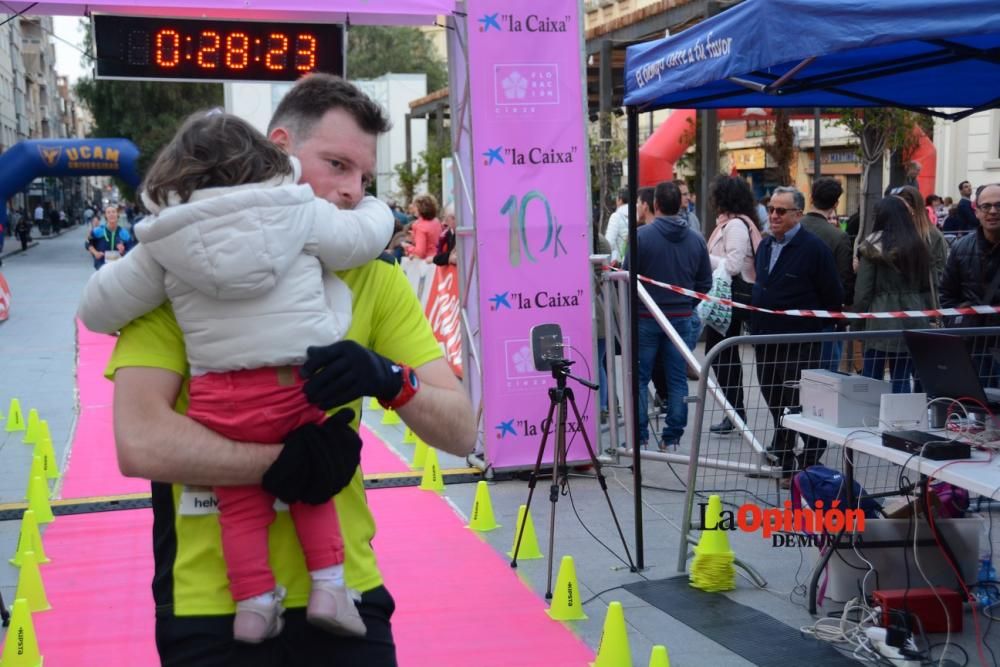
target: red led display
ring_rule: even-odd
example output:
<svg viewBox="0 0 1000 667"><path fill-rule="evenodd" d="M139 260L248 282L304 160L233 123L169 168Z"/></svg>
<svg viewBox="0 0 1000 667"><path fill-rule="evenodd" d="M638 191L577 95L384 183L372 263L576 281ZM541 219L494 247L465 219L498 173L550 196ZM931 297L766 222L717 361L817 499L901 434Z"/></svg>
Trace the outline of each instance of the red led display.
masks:
<svg viewBox="0 0 1000 667"><path fill-rule="evenodd" d="M310 72L321 71L344 75L344 43L342 26L325 24L316 25L262 22L174 19L96 15L93 16L98 78L143 79L290 81Z"/></svg>

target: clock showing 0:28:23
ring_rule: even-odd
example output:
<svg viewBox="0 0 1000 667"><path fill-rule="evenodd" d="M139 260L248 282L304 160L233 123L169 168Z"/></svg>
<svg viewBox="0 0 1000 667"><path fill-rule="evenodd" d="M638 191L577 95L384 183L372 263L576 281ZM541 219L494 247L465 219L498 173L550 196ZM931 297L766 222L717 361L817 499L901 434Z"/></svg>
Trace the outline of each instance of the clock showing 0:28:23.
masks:
<svg viewBox="0 0 1000 667"><path fill-rule="evenodd" d="M317 24L138 17L93 15L97 79L115 79L211 81L292 81L314 70L344 76L345 48L343 26L338 24Z"/></svg>

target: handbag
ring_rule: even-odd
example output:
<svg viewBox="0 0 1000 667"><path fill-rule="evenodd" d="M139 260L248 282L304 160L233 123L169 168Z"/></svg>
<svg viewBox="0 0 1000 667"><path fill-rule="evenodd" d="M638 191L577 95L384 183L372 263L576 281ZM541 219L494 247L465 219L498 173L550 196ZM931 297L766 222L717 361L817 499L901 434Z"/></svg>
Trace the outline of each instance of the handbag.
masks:
<svg viewBox="0 0 1000 667"><path fill-rule="evenodd" d="M723 336L727 332L732 321L732 307L728 305L714 301L705 300L700 302L696 308L696 312L703 323L711 327ZM713 283L707 295L723 299L732 299L731 282L731 277L725 269L724 264L720 263L713 273Z"/></svg>
<svg viewBox="0 0 1000 667"><path fill-rule="evenodd" d="M752 301L753 283L745 281L742 277L742 273L738 273L732 277L731 286L732 300L749 305ZM750 222L742 215L737 217L743 222L746 227L749 239L754 264L756 264L756 248Z"/></svg>

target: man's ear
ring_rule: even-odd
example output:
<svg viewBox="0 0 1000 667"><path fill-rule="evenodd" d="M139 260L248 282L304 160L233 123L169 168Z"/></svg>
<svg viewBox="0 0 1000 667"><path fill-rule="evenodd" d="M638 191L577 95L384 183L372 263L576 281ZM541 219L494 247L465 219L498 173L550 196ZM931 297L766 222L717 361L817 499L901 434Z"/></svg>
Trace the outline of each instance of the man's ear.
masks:
<svg viewBox="0 0 1000 667"><path fill-rule="evenodd" d="M270 133L268 137L270 141L287 152L291 151L291 145L292 143L290 133L284 128L279 126L273 129Z"/></svg>

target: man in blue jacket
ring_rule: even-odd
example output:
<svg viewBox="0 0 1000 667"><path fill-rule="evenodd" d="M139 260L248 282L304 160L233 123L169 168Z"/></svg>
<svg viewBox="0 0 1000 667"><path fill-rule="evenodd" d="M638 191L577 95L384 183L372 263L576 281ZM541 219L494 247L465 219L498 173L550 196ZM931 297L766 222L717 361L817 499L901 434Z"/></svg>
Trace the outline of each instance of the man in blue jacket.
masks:
<svg viewBox="0 0 1000 667"><path fill-rule="evenodd" d="M779 187L773 192L768 208L770 235L761 242L756 255L756 281L753 288L752 305L775 310L812 309L836 311L840 309L844 296L833 255L826 243L800 225L805 204L804 197L795 187ZM785 408L800 409L798 386L802 369L822 368L820 342L797 343L759 344L755 346L756 365L760 389L774 421L776 430L769 452L770 457L783 468L782 488L788 488L794 468L804 469L817 463L826 447L826 441L805 435L802 457L795 458L795 432L781 427L781 418ZM829 324L826 319L754 313L750 324L754 334L811 333L821 331Z"/></svg>
<svg viewBox="0 0 1000 667"><path fill-rule="evenodd" d="M712 285L712 271L705 241L679 214L682 199L680 189L673 182L664 182L657 185L654 192L654 221L637 229L638 273L662 282L706 293ZM668 391L668 411L659 446L660 452L678 445L687 422L687 405L683 399L688 395L686 364L680 351L672 344L646 307L640 303L638 312L639 398L639 446L644 448L648 441L648 388L658 350L666 360ZM647 290L689 349L695 348L701 323L694 311L696 300L653 285L645 285Z"/></svg>

